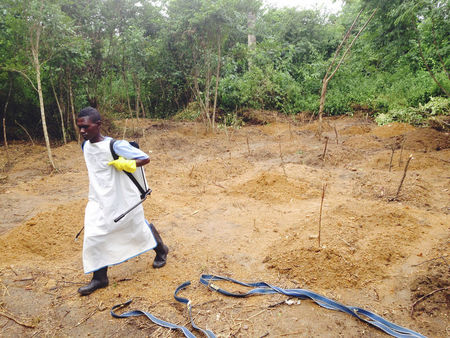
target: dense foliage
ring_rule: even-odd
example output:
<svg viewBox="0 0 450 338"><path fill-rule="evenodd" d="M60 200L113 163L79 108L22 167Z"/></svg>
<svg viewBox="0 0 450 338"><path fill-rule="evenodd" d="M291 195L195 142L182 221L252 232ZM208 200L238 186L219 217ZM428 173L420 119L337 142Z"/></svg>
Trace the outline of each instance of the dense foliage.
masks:
<svg viewBox="0 0 450 338"><path fill-rule="evenodd" d="M339 15L329 15L316 10L275 9L266 7L258 0L28 0L3 0L0 5L0 108L10 138L24 138L23 125L33 136L42 137L41 123L46 120L50 137L54 140L72 139L76 137L74 117L83 106L92 105L117 117L169 117L185 110L190 117L202 115L205 121L226 120L235 112L250 108L276 110L291 114L302 112L318 113L322 79L344 34L362 8L362 14L352 35L360 28L372 9L377 8L376 14L354 45L329 85L324 111L328 114L346 114L361 108L373 112L381 123L395 120L422 123L431 113L427 105L438 96L444 113L448 114L450 48L448 39L450 26L448 1L435 0L347 1ZM257 44L249 44L250 36L254 36Z"/></svg>

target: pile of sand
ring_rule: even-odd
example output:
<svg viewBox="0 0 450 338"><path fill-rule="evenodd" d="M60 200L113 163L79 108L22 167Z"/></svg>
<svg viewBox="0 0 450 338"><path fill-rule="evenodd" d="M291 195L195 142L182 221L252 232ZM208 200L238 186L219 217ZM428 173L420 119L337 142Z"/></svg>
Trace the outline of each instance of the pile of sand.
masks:
<svg viewBox="0 0 450 338"><path fill-rule="evenodd" d="M371 135L357 135L347 138L342 144L345 146L350 148L363 149L378 149L382 147L382 143L375 136Z"/></svg>
<svg viewBox="0 0 450 338"><path fill-rule="evenodd" d="M270 203L285 203L295 199L299 200L312 198L320 196L320 191L316 188L312 186L307 182L300 179L291 179L281 174L269 172L265 172L254 179L252 179L241 185L235 186L232 192L234 194L244 194L255 199Z"/></svg>
<svg viewBox="0 0 450 338"><path fill-rule="evenodd" d="M380 138L388 138L396 136L405 134L410 131L415 130L415 127L405 123L399 123L395 122L390 124L385 125L376 127L370 133Z"/></svg>
<svg viewBox="0 0 450 338"><path fill-rule="evenodd" d="M416 129L409 132L404 135L404 148L410 150L428 152L428 151L439 150L450 148L450 136L448 133L440 132L430 128L419 128L421 129Z"/></svg>
<svg viewBox="0 0 450 338"><path fill-rule="evenodd" d="M321 248L318 247L318 240L316 235L308 237L295 235L276 243L271 247L265 260L270 268L276 269L280 274L285 274L291 279L301 282L308 287L331 289L338 287L360 287L375 280L381 280L388 272L389 266L408 255L410 250L409 245L420 236L419 221L409 210L402 210L394 205L390 206L368 201L352 201L352 206L340 205L326 213L323 217L321 243Z"/></svg>
<svg viewBox="0 0 450 338"><path fill-rule="evenodd" d="M339 131L340 134L343 135L356 135L365 134L371 131L372 129L372 127L368 125L356 125L352 126L346 127Z"/></svg>
<svg viewBox="0 0 450 338"><path fill-rule="evenodd" d="M190 168L187 168L186 173L185 179L189 182L190 185L196 185L202 182L220 182L226 180L231 179L245 172L251 165L246 161L241 160L237 159L226 160L218 159L213 160L204 162L200 165L195 165Z"/></svg>
<svg viewBox="0 0 450 338"><path fill-rule="evenodd" d="M0 253L3 264L10 264L13 262L18 262L29 264L29 261L48 261L67 260L67 257L78 255L81 250L82 235L80 241L76 242L74 240L76 233L82 228L84 220L84 211L86 204L86 200L81 200L72 203L58 206L55 210L40 213L23 224L12 229L8 232L0 237Z"/></svg>

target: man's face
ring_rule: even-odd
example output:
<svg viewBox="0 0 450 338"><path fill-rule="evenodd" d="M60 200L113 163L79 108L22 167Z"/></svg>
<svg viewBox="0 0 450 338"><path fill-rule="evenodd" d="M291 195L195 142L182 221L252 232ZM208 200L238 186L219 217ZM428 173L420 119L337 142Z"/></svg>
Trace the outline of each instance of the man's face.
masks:
<svg viewBox="0 0 450 338"><path fill-rule="evenodd" d="M77 118L77 125L79 129L79 131L82 137L86 140L96 142L100 136L100 129L101 121L93 122L91 120L88 116L84 116L84 117Z"/></svg>

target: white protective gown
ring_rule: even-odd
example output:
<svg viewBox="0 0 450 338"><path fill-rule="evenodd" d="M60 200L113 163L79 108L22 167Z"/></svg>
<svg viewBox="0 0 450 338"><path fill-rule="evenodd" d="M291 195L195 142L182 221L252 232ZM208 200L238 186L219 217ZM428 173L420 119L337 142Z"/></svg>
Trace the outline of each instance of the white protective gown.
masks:
<svg viewBox="0 0 450 338"><path fill-rule="evenodd" d="M120 263L149 250L153 249L157 244L145 218L142 204L136 208L115 224L114 219L140 201L140 195L137 188L125 173L117 170L107 163L113 160L110 148L110 138L106 138L102 141L94 143L89 141L85 142L83 149L89 177L89 198L85 213L85 223L83 253L83 264L85 273L89 273L104 267Z"/></svg>

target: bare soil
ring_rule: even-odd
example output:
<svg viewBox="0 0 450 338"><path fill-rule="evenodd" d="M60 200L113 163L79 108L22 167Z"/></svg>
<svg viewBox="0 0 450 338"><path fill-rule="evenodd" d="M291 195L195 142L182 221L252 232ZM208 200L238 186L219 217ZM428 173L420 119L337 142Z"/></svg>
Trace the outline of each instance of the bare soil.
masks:
<svg viewBox="0 0 450 338"><path fill-rule="evenodd" d="M269 122L263 125L248 125L238 129L221 129L215 134L206 134L201 123L147 120L128 122L126 139L136 139L153 160L145 169L153 192L144 205L148 220L153 222L170 249L167 265L161 269L152 269L153 251L109 269L110 286L84 298L77 295L77 288L91 279L82 273L82 238L75 242L74 237L83 225L84 210L87 200L88 179L80 146L74 142L53 149L58 171L49 171L44 147L21 143L10 144L8 165L4 146L0 150L0 246L0 336L107 336L111 337L130 336L179 337L182 333L161 328L144 318L114 319L109 312L112 306L133 299L129 308L147 311L162 319L190 327L185 306L173 299L174 288L189 279L193 284L180 294L192 300L195 322L222 337L339 336L384 336L382 332L343 313L327 310L308 300L287 304L283 295L255 296L243 299L229 298L209 291L197 281L202 273L221 275L248 282L264 281L280 287L309 289L345 304L362 307L398 324L432 337L448 337L450 329L449 258L450 164L449 135L432 129L417 129L409 125L395 124L379 127L364 119L344 118L326 120L322 137L318 137L318 123L288 119L273 113L252 112L251 120ZM394 201L409 155L413 156L398 197ZM320 196L324 195L319 246ZM225 289L236 290L236 286L221 284Z"/></svg>

